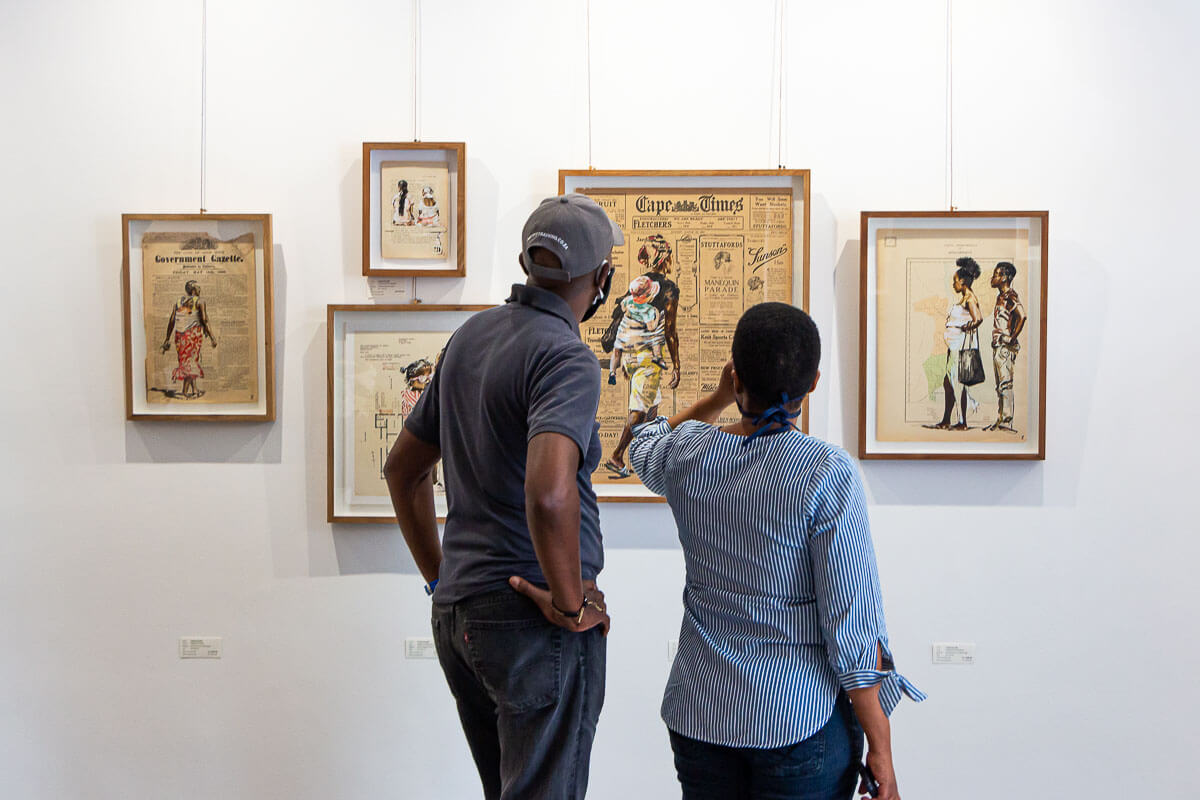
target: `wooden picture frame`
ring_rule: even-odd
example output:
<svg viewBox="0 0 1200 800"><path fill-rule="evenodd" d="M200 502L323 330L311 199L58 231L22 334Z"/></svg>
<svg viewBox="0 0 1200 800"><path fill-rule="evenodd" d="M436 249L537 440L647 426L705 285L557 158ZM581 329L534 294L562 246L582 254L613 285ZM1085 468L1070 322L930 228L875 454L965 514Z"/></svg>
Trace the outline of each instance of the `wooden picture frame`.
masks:
<svg viewBox="0 0 1200 800"><path fill-rule="evenodd" d="M677 297L674 311L667 311L668 299L656 301L679 340L678 389L669 386L675 373L668 332L658 359L668 365L660 374L658 415L669 415L687 406L714 385L728 356L734 326L747 304L776 299L807 309L809 300L810 170L563 170L559 171L558 193L579 192L596 197L626 233L626 245L613 250L614 283L607 303L581 331L607 374L612 358L601 341L603 331L609 340L623 313L615 306L628 291L630 281L639 272ZM628 466L627 452L620 451L632 405L647 405L651 397L633 398L630 368L640 373L645 365L634 367L622 352L620 365L613 372L614 386L603 384L599 414L604 457L592 480L599 500L610 502L662 502L631 474L626 476L613 467ZM650 262L664 257L671 262L667 271L659 274ZM656 235L662 239L642 263L643 249ZM802 430L808 430L807 401L801 419ZM707 357L720 350L722 357Z"/></svg>
<svg viewBox="0 0 1200 800"><path fill-rule="evenodd" d="M932 211L928 212L861 212L858 454L861 459L1045 460L1048 227L1048 211Z"/></svg>
<svg viewBox="0 0 1200 800"><path fill-rule="evenodd" d="M369 277L463 277L466 273L466 155L464 142L364 142L362 153L362 275Z"/></svg>
<svg viewBox="0 0 1200 800"><path fill-rule="evenodd" d="M332 523L395 523L395 516L382 479L382 466L406 416L405 407L414 402L435 368L441 348L459 326L477 312L494 307L489 305L405 305L328 305L327 310L327 520ZM446 505L443 491L436 496L439 522L445 519ZM355 372L361 363L364 367L360 375Z"/></svg>
<svg viewBox="0 0 1200 800"><path fill-rule="evenodd" d="M269 422L275 419L273 297L273 243L271 214L173 213L122 214L122 305L126 420L135 421Z"/></svg>

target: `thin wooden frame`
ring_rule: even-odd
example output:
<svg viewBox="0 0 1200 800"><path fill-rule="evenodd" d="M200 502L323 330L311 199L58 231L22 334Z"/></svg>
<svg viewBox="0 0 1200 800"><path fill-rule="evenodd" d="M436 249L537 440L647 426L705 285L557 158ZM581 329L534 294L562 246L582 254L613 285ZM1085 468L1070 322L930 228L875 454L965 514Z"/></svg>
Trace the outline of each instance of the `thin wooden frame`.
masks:
<svg viewBox="0 0 1200 800"><path fill-rule="evenodd" d="M275 418L274 332L273 311L273 243L271 214L262 213L147 213L122 213L122 304L126 419L130 421L248 422L272 422ZM141 382L134 370L134 336L144 336L144 324L135 333L134 321L132 272L135 266L140 277L142 264L131 264L131 255L136 244L139 254L142 235L152 231L209 233L220 236L221 223L227 223L226 227L258 229L254 250L262 255L256 258L256 282L262 289L257 343L264 367L259 373L262 403L246 404L248 410L202 410L194 412L180 412L181 406L169 405L170 411L150 411L147 404L136 400L137 393L145 394L145 369L141 370ZM139 306L137 317L141 320L142 313Z"/></svg>
<svg viewBox="0 0 1200 800"><path fill-rule="evenodd" d="M421 329L405 329L399 323L407 316L421 313L423 319L431 319L439 312L449 317L445 312L451 312L457 320L456 328L472 314L494 307L490 305L446 305L400 304L386 305L352 304L348 305L328 305L327 310L327 502L327 520L332 523L388 524L397 521L389 503L375 503L375 513L368 513L363 509L346 509L339 505L337 493L345 490L345 470L337 468L347 457L345 444L350 438L341 426L343 421L336 412L340 409L344 418L346 414L345 398L339 403L338 393L343 391L346 377L344 364L340 364L336 344L345 342L345 332L337 328L341 315L376 316L393 315L397 321L396 326L363 327L362 330L378 330L387 327L387 332L414 332ZM438 516L439 522L444 520L444 510ZM338 486L339 475L344 481Z"/></svg>
<svg viewBox="0 0 1200 800"><path fill-rule="evenodd" d="M659 191L665 190L746 189L790 189L792 196L792 251L800 251L800 257L792 259L791 303L800 295L800 306L808 311L810 279L810 219L811 197L810 171L805 169L727 170L621 170L563 169L559 172L558 192L643 189ZM594 480L600 502L663 502L662 498L653 495L639 483L608 485ZM809 407L806 399L801 418L801 428L807 432L809 421ZM614 286L613 294L618 297L624 291Z"/></svg>
<svg viewBox="0 0 1200 800"><path fill-rule="evenodd" d="M908 211L862 212L860 223L860 282L858 456L866 460L902 459L919 460L1044 460L1046 451L1046 387L1048 255L1048 211ZM1038 296L1034 309L1025 304L1026 319L1037 323L1034 348L1028 338L1024 340L1025 352L1036 352L1038 364L1026 374L1037 374L1036 399L1027 406L1037 409L1037 432L1032 441L1007 447L997 444L965 441L960 450L943 449L932 451L929 446L916 443L904 450L904 444L882 446L871 434L870 414L877 413L877 397L871 397L872 371L877 369L877 348L871 348L871 326L875 324L878 308L871 290L875 284L877 264L871 239L873 223L897 220L899 225L913 229L912 221L928 220L932 229L937 229L938 220L960 220L1001 221L991 227L1005 229L1005 221L1015 228L1023 220L1040 227L1037 235L1039 275L1033 285L1037 286ZM994 389L995 385L988 358L984 358L986 380L982 385ZM981 264L981 278L987 279L995 265ZM946 227L947 238L953 238L954 229L963 230L964 226ZM977 280L974 288L981 287Z"/></svg>
<svg viewBox="0 0 1200 800"><path fill-rule="evenodd" d="M466 273L466 165L465 142L415 142L364 142L362 153L362 275L369 277L464 277ZM449 238L454 248L443 267L433 260L416 260L408 264L402 259L384 259L378 245L382 238L375 238L380 229L380 182L377 162L385 157L442 163L449 165L453 196L449 205L451 217Z"/></svg>

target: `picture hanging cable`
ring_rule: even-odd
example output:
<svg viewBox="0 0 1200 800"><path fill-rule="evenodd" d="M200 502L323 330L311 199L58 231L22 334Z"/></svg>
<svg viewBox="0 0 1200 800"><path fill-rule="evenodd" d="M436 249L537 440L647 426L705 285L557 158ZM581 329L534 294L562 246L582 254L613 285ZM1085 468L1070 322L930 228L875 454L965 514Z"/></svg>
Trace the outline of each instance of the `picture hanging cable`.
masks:
<svg viewBox="0 0 1200 800"><path fill-rule="evenodd" d="M777 162L779 170L784 168L783 147L784 116L783 111L785 59L785 6L786 0L778 0L776 21L778 46L778 63L777 76L778 90L777 111L778 123L777 138L778 158Z"/></svg>
<svg viewBox="0 0 1200 800"><path fill-rule="evenodd" d="M206 202L205 198L206 182L206 83L207 23L207 0L201 0L202 9L201 42L201 88L200 131L200 213L206 213Z"/></svg>
<svg viewBox="0 0 1200 800"><path fill-rule="evenodd" d="M420 60L420 31L421 25L420 0L413 0L412 37L412 44L413 64L412 68L413 80L413 142L420 141L418 120L419 112Z"/></svg>
<svg viewBox="0 0 1200 800"><path fill-rule="evenodd" d="M588 153L587 160L589 169L594 169L592 158L592 130L593 126L592 119L591 44L590 11L590 0L585 1L585 35L586 39L585 46L586 55L587 93L587 145Z"/></svg>
<svg viewBox="0 0 1200 800"><path fill-rule="evenodd" d="M946 46L946 160L946 190L947 204L951 212L957 210L954 204L954 160L953 147L954 143L953 76L953 0L947 0L946 9L946 29L947 33Z"/></svg>

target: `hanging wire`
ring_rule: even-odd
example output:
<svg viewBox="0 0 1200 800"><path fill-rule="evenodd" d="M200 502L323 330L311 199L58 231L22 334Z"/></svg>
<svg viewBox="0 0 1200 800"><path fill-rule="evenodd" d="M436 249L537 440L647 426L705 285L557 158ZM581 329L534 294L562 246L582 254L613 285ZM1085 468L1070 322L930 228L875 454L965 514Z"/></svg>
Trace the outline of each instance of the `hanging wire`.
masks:
<svg viewBox="0 0 1200 800"><path fill-rule="evenodd" d="M586 0L585 7L585 27L586 45L585 45L587 65L587 147L588 153L587 160L589 169L594 169L592 157L592 142L593 132L592 109L592 75L590 11L591 1Z"/></svg>
<svg viewBox="0 0 1200 800"><path fill-rule="evenodd" d="M777 34L779 55L778 66L778 99L777 104L778 126L777 138L778 156L778 169L784 169L783 148L783 140L784 120L783 109L784 86L785 20L785 0L777 0Z"/></svg>
<svg viewBox="0 0 1200 800"><path fill-rule="evenodd" d="M207 66L206 62L207 46L207 0L202 0L201 53L201 88L200 131L200 213L206 213L206 201L205 197L206 187L206 81Z"/></svg>
<svg viewBox="0 0 1200 800"><path fill-rule="evenodd" d="M412 65L413 83L413 142L420 141L418 120L419 112L420 62L420 29L421 25L420 0L413 0L412 41L413 67Z"/></svg>
<svg viewBox="0 0 1200 800"><path fill-rule="evenodd" d="M953 87L953 0L947 0L946 9L947 20L946 25L947 36L946 45L946 102L947 106L946 119L946 156L947 204L950 211L955 211L954 198L954 161L953 148L954 144Z"/></svg>

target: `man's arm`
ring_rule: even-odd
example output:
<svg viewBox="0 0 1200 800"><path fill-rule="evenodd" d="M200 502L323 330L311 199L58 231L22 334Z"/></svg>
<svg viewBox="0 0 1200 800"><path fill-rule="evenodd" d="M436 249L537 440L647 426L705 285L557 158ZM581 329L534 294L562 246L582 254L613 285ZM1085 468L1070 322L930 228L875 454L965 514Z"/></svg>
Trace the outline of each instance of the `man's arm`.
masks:
<svg viewBox="0 0 1200 800"><path fill-rule="evenodd" d="M542 432L530 439L527 451L525 489L526 516L536 556L550 590L542 590L517 577L510 580L512 587L536 601L549 622L579 633L599 625L607 632L609 619L597 591L586 592L581 577L580 554L580 502L576 479L580 458L579 447L569 436L553 432ZM565 616L558 611L575 613L583 606L583 619Z"/></svg>
<svg viewBox="0 0 1200 800"><path fill-rule="evenodd" d="M1014 302L1010 315L1010 320L1009 343L1016 343L1018 338L1024 327L1027 319L1022 306L1021 302Z"/></svg>
<svg viewBox="0 0 1200 800"><path fill-rule="evenodd" d="M442 554L438 533L432 481L432 470L440 458L440 449L418 438L405 428L401 432L390 452L384 466L384 476L399 525L416 564L427 583L438 578Z"/></svg>

